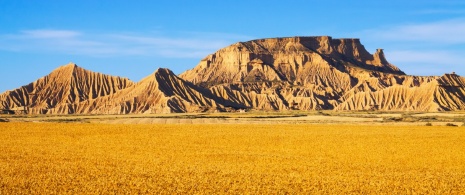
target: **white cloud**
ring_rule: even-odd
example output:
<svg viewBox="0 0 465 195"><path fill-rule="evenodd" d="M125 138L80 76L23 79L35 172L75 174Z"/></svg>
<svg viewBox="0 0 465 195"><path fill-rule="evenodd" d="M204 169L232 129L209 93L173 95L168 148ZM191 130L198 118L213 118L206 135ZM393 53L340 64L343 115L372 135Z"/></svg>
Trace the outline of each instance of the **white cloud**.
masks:
<svg viewBox="0 0 465 195"><path fill-rule="evenodd" d="M78 36L82 34L81 33L76 31L64 30L55 30L41 29L39 30L29 30L21 31L21 35L18 36L20 37L34 39L54 39L73 38Z"/></svg>
<svg viewBox="0 0 465 195"><path fill-rule="evenodd" d="M0 50L6 50L20 52L51 52L56 53L79 54L89 54L98 55L104 53L110 49L104 42L95 41L86 36L80 31L60 30L40 29L38 30L29 30L21 31L16 34L10 34L0 35Z"/></svg>
<svg viewBox="0 0 465 195"><path fill-rule="evenodd" d="M396 65L407 74L416 75L441 75L445 73L456 72L461 75L465 73L462 65L465 64L465 58L458 54L452 52L444 51L436 51L430 50L426 51L404 50L399 50L397 51L385 52L386 56L390 62Z"/></svg>
<svg viewBox="0 0 465 195"><path fill-rule="evenodd" d="M0 35L0 50L5 50L21 52L48 52L95 56L101 57L104 56L110 57L123 55L134 56L148 56L159 57L182 58L201 58L221 48L238 41L246 36L216 33L191 33L187 32L180 38L172 36L160 35L159 33L153 34L139 34L135 35L130 33L87 33L79 31L63 30L37 29L21 31L15 34L10 34Z"/></svg>
<svg viewBox="0 0 465 195"><path fill-rule="evenodd" d="M422 10L414 12L416 14L426 15L441 14L447 14L452 15L450 14L456 15L465 14L465 10L463 9L425 9L427 10Z"/></svg>
<svg viewBox="0 0 465 195"><path fill-rule="evenodd" d="M465 58L461 55L446 51L434 51L430 50L426 51L404 50L398 50L396 51L386 52L386 56L390 58L388 59L393 62L410 63L414 62L415 63L441 64L455 65L465 64Z"/></svg>
<svg viewBox="0 0 465 195"><path fill-rule="evenodd" d="M403 25L386 28L384 28L369 30L364 33L369 37L376 39L382 39L392 41L417 41L426 42L440 44L465 44L465 18L460 18L458 19L447 20L441 21L428 23Z"/></svg>
<svg viewBox="0 0 465 195"><path fill-rule="evenodd" d="M464 53L465 43L465 18L452 19L425 23L407 24L367 30L360 33L362 38L371 44L375 43L377 47L385 48L386 59L400 68L409 74L418 75L436 75L454 71L465 75L465 57Z"/></svg>
<svg viewBox="0 0 465 195"><path fill-rule="evenodd" d="M225 40L212 39L212 40L203 39L195 38L180 38L158 37L139 36L121 35L113 35L112 37L118 40L125 41L135 44L143 46L147 46L163 48L173 48L196 49L219 49L226 44L233 44L229 43Z"/></svg>

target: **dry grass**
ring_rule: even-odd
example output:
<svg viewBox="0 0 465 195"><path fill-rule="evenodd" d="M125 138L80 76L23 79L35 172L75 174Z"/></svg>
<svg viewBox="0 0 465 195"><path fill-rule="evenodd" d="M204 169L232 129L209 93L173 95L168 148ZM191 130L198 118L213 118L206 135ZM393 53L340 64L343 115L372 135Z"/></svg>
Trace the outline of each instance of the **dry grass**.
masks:
<svg viewBox="0 0 465 195"><path fill-rule="evenodd" d="M74 124L62 123L0 123L0 194L76 194L127 193L188 194L237 193L266 194L270 193L341 194L349 193L362 194L465 194L465 129L461 127L360 126L340 125L135 125Z"/></svg>

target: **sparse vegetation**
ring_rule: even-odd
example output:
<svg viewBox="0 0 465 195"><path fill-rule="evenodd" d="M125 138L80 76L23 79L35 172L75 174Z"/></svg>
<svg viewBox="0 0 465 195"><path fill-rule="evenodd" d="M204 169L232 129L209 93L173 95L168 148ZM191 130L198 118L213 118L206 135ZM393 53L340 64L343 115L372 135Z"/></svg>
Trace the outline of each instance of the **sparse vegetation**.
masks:
<svg viewBox="0 0 465 195"><path fill-rule="evenodd" d="M459 126L453 123L446 123L446 126Z"/></svg>
<svg viewBox="0 0 465 195"><path fill-rule="evenodd" d="M63 117L65 118L54 119L50 119L44 120L44 122L48 122L65 123L69 123L82 122L86 122L85 119L81 118L69 118Z"/></svg>
<svg viewBox="0 0 465 195"><path fill-rule="evenodd" d="M382 121L387 122L396 122L403 121L404 118L402 117L387 117L382 119L384 120Z"/></svg>
<svg viewBox="0 0 465 195"><path fill-rule="evenodd" d="M424 125L428 126L433 126L431 122L429 122Z"/></svg>
<svg viewBox="0 0 465 195"><path fill-rule="evenodd" d="M239 124L185 125L178 124L166 125L122 125L67 123L0 123L0 149L0 194L196 194L220 194L224 193L241 194L274 194L278 193L301 194L402 194L406 193L431 194L465 194L465 130L444 126L433 127L415 126L298 125L265 125Z"/></svg>
<svg viewBox="0 0 465 195"><path fill-rule="evenodd" d="M318 111L317 114L320 115L326 116L330 116L330 114L326 112L320 111Z"/></svg>
<svg viewBox="0 0 465 195"><path fill-rule="evenodd" d="M364 111L330 111L326 110L306 111L300 111L292 110L279 112L275 111L260 111L251 109L244 113L234 112L196 113L181 113L159 114L138 114L116 115L0 115L0 117L10 121L35 122L54 122L67 123L71 122L86 123L90 123L94 122L134 124L146 123L150 124L155 123L217 123L222 122L230 123L236 119L241 123L245 123L243 119L250 119L250 121L265 123L268 121L274 121L274 123L336 123L367 124L367 122L371 124L381 123L386 124L418 125L423 126L427 123L443 126L447 123L451 123L460 125L465 123L465 114L461 112L433 113L412 113L372 111L368 112ZM294 118L298 122L289 122ZM285 122L277 122L281 118Z"/></svg>

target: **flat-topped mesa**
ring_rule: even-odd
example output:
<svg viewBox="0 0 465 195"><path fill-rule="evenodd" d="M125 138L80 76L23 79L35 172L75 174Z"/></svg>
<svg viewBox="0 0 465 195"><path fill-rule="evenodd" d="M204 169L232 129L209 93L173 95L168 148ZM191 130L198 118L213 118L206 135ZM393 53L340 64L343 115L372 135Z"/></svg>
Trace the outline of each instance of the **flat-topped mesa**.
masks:
<svg viewBox="0 0 465 195"><path fill-rule="evenodd" d="M239 42L223 48L201 60L197 67L191 70L185 72L179 76L196 84L207 86L212 86L216 84L226 83L260 81L285 81L307 83L312 83L317 81L311 79L313 73L318 73L325 72L329 74L335 74L344 73L351 74L348 67L357 67L368 72L372 71L393 74L403 75L405 74L385 59L383 51L379 48L376 53L372 55L366 51L365 47L361 44L359 39L334 39L330 36L300 37L293 37L260 39L243 42Z"/></svg>
<svg viewBox="0 0 465 195"><path fill-rule="evenodd" d="M334 39L330 36L315 36L311 37L299 37L279 38L277 39L284 40L288 40L292 41L297 42L308 48L321 54L328 55L334 57L341 57L336 54L342 54L343 56L351 58L363 63L380 66L385 65L389 65L389 63L384 56L383 49L377 49L375 54L370 54L365 48L358 38L348 38ZM268 41L271 39L262 39L259 41Z"/></svg>
<svg viewBox="0 0 465 195"><path fill-rule="evenodd" d="M368 52L360 41L360 39L354 38L348 38L334 39L330 36L311 36L307 37L306 36L300 37L277 38L277 40L292 42L301 44L304 48L300 47L294 47L304 51L305 51L305 48L312 50L329 57L337 59L342 58L342 59L347 58L355 60L358 62L362 63L361 66L368 65L372 65L377 67L381 67L381 69L377 68L377 70L390 73L399 74L404 74L400 69L389 63L386 59L384 55L383 49L377 49L373 55ZM256 41L264 42L268 42L274 39L261 39Z"/></svg>
<svg viewBox="0 0 465 195"><path fill-rule="evenodd" d="M73 63L57 68L51 73L26 86L0 94L0 108L10 112L20 112L50 114L111 114L230 111L247 108L266 111L277 110L344 110L427 111L465 110L465 79L454 73L441 76L408 76L386 60L382 49L377 49L374 54L370 54L361 43L359 39L334 39L328 36L316 37L293 37L262 39L236 43L221 49L201 60L198 66L178 76L168 69L160 68L137 83L124 78L111 76L86 70Z"/></svg>

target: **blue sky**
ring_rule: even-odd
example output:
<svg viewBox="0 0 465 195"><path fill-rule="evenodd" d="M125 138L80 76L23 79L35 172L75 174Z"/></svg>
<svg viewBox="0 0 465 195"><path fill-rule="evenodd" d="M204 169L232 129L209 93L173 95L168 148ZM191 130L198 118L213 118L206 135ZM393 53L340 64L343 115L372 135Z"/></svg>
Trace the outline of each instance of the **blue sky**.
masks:
<svg viewBox="0 0 465 195"><path fill-rule="evenodd" d="M127 77L134 81L138 81L160 67L169 68L178 74L195 66L203 57L235 42L261 38L296 36L312 36L327 35L337 38L359 38L371 54L378 48L384 48L387 59L408 74L419 75L440 75L454 71L458 74L465 76L465 1L451 0L427 0L419 1L397 0L385 1L337 0L329 1L295 0L282 1L270 0L265 1L241 0L208 1L204 0L190 1L173 0L167 1L73 0L0 0L0 92L13 89L29 83L49 73L59 66L73 62L84 68L103 73Z"/></svg>

